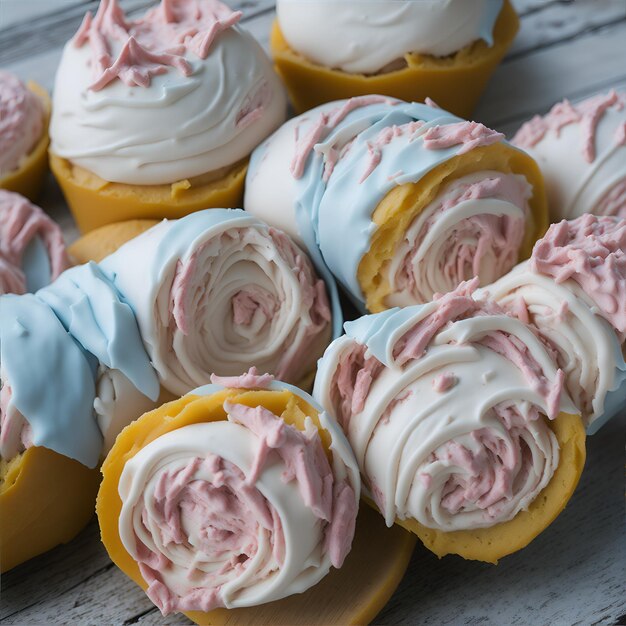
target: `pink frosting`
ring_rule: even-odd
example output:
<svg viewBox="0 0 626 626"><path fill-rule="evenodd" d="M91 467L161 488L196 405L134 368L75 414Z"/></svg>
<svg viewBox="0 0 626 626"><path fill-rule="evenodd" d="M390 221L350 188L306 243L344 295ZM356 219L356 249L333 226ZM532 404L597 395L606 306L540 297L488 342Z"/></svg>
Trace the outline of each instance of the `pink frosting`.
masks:
<svg viewBox="0 0 626 626"><path fill-rule="evenodd" d="M353 97L340 106L320 113L317 120L303 137L299 137L300 129L297 125L295 129L296 139L295 151L290 166L290 170L294 178L301 178L304 173L306 162L315 145L319 143L351 112L359 108L379 103L393 105L400 102L387 97L375 95Z"/></svg>
<svg viewBox="0 0 626 626"><path fill-rule="evenodd" d="M44 107L39 98L32 92L15 76L5 71L0 70L0 177L18 169L24 158L29 155L41 137L44 129Z"/></svg>
<svg viewBox="0 0 626 626"><path fill-rule="evenodd" d="M481 277L485 256L495 256L491 269L495 276L501 276L511 270L517 262L525 231L525 219L505 216L483 214L469 217L456 223L442 254L441 271L452 286L476 276ZM397 290L413 293L417 302L433 295L421 292L424 286L415 272L415 259L421 244L436 224L449 211L462 202L478 199L498 199L506 201L522 209L525 215L529 214L528 200L532 190L526 181L511 175L502 174L494 178L488 178L471 184L452 182L444 190L450 196L435 209L420 231L410 252L406 257L396 278Z"/></svg>
<svg viewBox="0 0 626 626"><path fill-rule="evenodd" d="M192 73L192 67L185 57L189 52L202 59L206 58L216 37L222 32L235 25L241 18L241 12L235 12L217 0L164 0L141 19L133 21L127 19L117 0L102 0L94 18L88 11L73 41L74 46L81 47L87 43L91 46L94 81L90 88L96 92L118 78L128 86L149 86L153 76L165 73L171 66L186 76ZM121 50L114 59L113 48L121 45Z"/></svg>
<svg viewBox="0 0 626 626"><path fill-rule="evenodd" d="M259 374L256 367L252 366L248 372L239 376L235 376L227 377L211 374L210 379L211 383L221 385L228 388L241 389L268 389L274 380L274 376L270 374Z"/></svg>
<svg viewBox="0 0 626 626"><path fill-rule="evenodd" d="M11 406L12 390L8 382L4 382L0 388L0 456L6 459L10 459L27 449L33 445L32 436L32 428L19 411Z"/></svg>
<svg viewBox="0 0 626 626"><path fill-rule="evenodd" d="M582 152L586 161L590 163L595 160L595 142L598 123L609 109L622 110L626 102L626 98L612 89L608 94L595 96L573 106L567 99L555 104L546 116L536 116L522 126L513 139L513 143L522 148L531 148L540 142L547 135L552 133L558 138L562 129L571 124L580 124L582 137ZM616 131L616 141L618 145L623 145L622 141L626 141L624 126L622 124Z"/></svg>
<svg viewBox="0 0 626 626"><path fill-rule="evenodd" d="M626 177L618 182L607 191L595 208L594 214L599 215L614 216L626 219Z"/></svg>
<svg viewBox="0 0 626 626"><path fill-rule="evenodd" d="M432 386L435 391L439 393L444 393L452 388L457 384L458 380L455 375L451 372L443 372L435 377L432 382Z"/></svg>
<svg viewBox="0 0 626 626"><path fill-rule="evenodd" d="M480 123L466 121L430 128L423 134L424 147L428 149L444 149L459 145L462 147L456 152L459 155L466 153L475 148L491 145L500 141L506 137L503 134L492 130Z"/></svg>
<svg viewBox="0 0 626 626"><path fill-rule="evenodd" d="M151 509L142 509L142 520L146 529L158 527L163 544L184 544L187 540L185 528L202 528L203 543L192 547L209 559L225 561L224 567L216 574L203 574L190 567L188 578L195 582L186 589L171 589L165 583L161 572L167 569L170 561L162 554L155 554L136 536L136 555L142 575L148 585L147 594L165 615L175 611L209 611L224 604L220 591L223 584L234 577L240 577L258 550L257 531L259 525L270 531L274 556L280 565L285 559L285 539L279 515L273 506L255 486L270 454L278 454L285 467L283 479L287 483L295 480L304 503L325 525L322 550L327 553L333 566L340 568L349 550L354 535L357 511L354 490L346 480L336 481L316 428L310 425L304 433L262 407L252 407L226 402L224 406L229 420L247 428L259 438L259 445L253 468L247 476L237 466L215 455L193 459L184 467L173 473L165 471L159 476ZM215 479L211 482L196 479L196 471L205 463Z"/></svg>
<svg viewBox="0 0 626 626"><path fill-rule="evenodd" d="M316 276L312 264L302 251L281 231L269 228L268 245L274 245L277 252L295 272L301 288L302 300L298 303L302 312L299 323L304 324L304 332L300 333L296 350L287 350L288 346L278 354L275 375L286 382L298 382L310 363L310 348L328 328L331 320L331 312L324 282ZM196 304L199 281L203 280L206 269L197 265L205 247L214 245L215 241L209 240L184 263L179 260L170 292L171 323L184 334L188 334L193 326L197 312ZM270 293L255 285L249 285L235 294L232 299L233 324L247 326L260 315L263 323L258 327L265 327L271 323L274 316L285 304L276 294ZM238 239L245 245L248 228L230 230L219 236ZM304 322L307 311L311 321Z"/></svg>
<svg viewBox="0 0 626 626"><path fill-rule="evenodd" d="M51 280L56 279L70 264L60 227L39 208L18 194L0 189L0 293L25 293L27 287L25 275L21 268L24 251L35 237L40 238L48 252L51 272Z"/></svg>
<svg viewBox="0 0 626 626"><path fill-rule="evenodd" d="M535 244L530 262L533 271L550 276L559 284L571 279L576 282L595 303L600 314L620 333L623 342L626 338L626 219L586 214L576 219L552 225L544 237Z"/></svg>

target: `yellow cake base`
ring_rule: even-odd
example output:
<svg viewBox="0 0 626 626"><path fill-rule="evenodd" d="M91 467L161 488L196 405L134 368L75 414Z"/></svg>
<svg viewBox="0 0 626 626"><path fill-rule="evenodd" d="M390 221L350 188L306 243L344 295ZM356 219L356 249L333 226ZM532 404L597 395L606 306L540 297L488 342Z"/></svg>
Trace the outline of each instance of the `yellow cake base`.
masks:
<svg viewBox="0 0 626 626"><path fill-rule="evenodd" d="M23 161L18 169L0 178L0 188L18 193L33 201L37 199L43 185L48 168L48 147L49 143L48 128L51 110L50 99L46 90L42 87L33 82L28 82L27 87L43 102L45 115L44 120L44 129L41 137L32 151Z"/></svg>
<svg viewBox="0 0 626 626"><path fill-rule="evenodd" d="M206 625L228 624L233 625L272 624L299 625L362 624L370 622L385 604L399 583L406 569L414 546L415 537L399 528L386 529L380 516L364 507L359 516L353 549L340 570L334 570L317 585L304 593L256 607L230 610L220 608L210 612L187 612L187 616L197 624ZM186 396L145 414L122 432L102 467L103 481L98 495L97 508L102 540L111 558L121 570L143 589L147 587L136 562L126 550L119 536L118 522L122 506L118 491L119 480L125 465L137 452L160 436L188 425L223 420L227 417L222 405L226 399L251 406L263 406L297 427L302 427L306 414L316 420L317 413L307 404L289 391L245 391L229 389L206 397ZM320 431L323 444L328 451L329 440L325 431Z"/></svg>
<svg viewBox="0 0 626 626"><path fill-rule="evenodd" d="M536 241L544 235L549 224L548 207L543 177L537 164L529 155L507 144L499 143L473 149L469 153L453 157L430 171L417 182L400 185L388 193L375 209L372 218L377 227L371 238L370 248L360 262L357 276L366 300L366 307L373 314L387 309L386 298L392 292L385 269L392 259L399 244L404 241L406 232L414 220L435 198L443 186L454 180L475 172L489 170L524 175L533 188L533 195L529 202L530 210L518 261L528 258Z"/></svg>
<svg viewBox="0 0 626 626"><path fill-rule="evenodd" d="M94 505L100 477L98 469L90 469L74 460L43 447L32 447L9 462L0 460L0 569L4 572L75 537L86 525L94 513Z"/></svg>
<svg viewBox="0 0 626 626"><path fill-rule="evenodd" d="M456 554L468 560L476 560L496 564L500 559L525 547L551 524L566 506L578 483L585 463L585 430L580 416L562 413L549 424L557 439L560 449L559 464L550 482L526 510L519 513L511 520L491 527L465 531L446 532L426 527L413 519L396 520L397 524L416 534L426 547L440 558L448 554Z"/></svg>
<svg viewBox="0 0 626 626"><path fill-rule="evenodd" d="M519 20L510 2L506 0L494 29L494 44L491 48L484 41L477 41L454 55L442 59L427 55L409 54L405 55L406 67L396 71L373 75L351 74L312 63L289 47L276 21L273 26L270 41L270 47L277 71L284 81L295 109L299 113L330 101L368 94L382 94L410 101L423 101L429 96L441 107L459 116L466 118L470 117L490 77L510 46L519 28Z"/></svg>
<svg viewBox="0 0 626 626"><path fill-rule="evenodd" d="M50 153L50 165L81 232L85 233L103 225L135 219L170 219L179 218L198 210L209 208L238 208L242 205L245 175L247 170L247 160L235 165L217 179L201 177L163 185L132 185L108 182L81 167L72 164L67 160Z"/></svg>

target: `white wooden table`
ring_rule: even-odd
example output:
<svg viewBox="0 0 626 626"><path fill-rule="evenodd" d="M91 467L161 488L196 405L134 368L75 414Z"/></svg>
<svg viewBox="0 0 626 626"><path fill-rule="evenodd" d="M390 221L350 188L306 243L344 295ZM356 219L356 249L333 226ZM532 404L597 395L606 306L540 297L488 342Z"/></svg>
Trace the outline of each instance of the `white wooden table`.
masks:
<svg viewBox="0 0 626 626"><path fill-rule="evenodd" d="M375 622L380 624L593 625L626 624L626 542L624 532L623 454L626 417L624 413L588 441L587 467L572 501L555 523L526 549L505 559L496 567L464 561L453 556L440 560L418 546L402 584ZM510 135L529 116L547 111L554 102L564 97L575 100L612 87L626 88L626 0L513 0L522 18L522 29L510 53L494 75L474 118ZM100 542L95 521L72 542L15 569L1 578L0 624L187 624L185 617L163 618L143 593L110 562ZM51 89L62 45L75 32L86 8L95 9L97 0L0 0L0 66ZM245 11L244 25L267 47L269 28L274 15L272 0L238 0L230 4ZM78 235L56 185L50 180L40 204L62 224L70 242ZM155 0L121 0L127 11L142 11Z"/></svg>

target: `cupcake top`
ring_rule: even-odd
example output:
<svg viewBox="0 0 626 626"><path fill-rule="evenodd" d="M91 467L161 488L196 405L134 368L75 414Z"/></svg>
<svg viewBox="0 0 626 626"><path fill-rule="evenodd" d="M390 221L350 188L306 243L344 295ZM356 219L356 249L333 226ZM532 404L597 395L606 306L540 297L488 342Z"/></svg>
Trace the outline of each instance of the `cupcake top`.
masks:
<svg viewBox="0 0 626 626"><path fill-rule="evenodd" d="M138 20L128 20L116 0L102 0L95 18L88 12L74 38L66 45L56 79L53 116L51 125L52 151L108 181L141 185L164 184L221 170L245 158L257 144L285 119L286 101L283 90L266 56L251 36L236 26L241 16L216 0L164 0Z"/></svg>
<svg viewBox="0 0 626 626"><path fill-rule="evenodd" d="M453 54L472 42L483 39L489 46L493 44L492 32L503 4L503 0L425 0L417 1L379 0L343 0L336 2L313 0L278 0L276 8L279 24L285 38L291 48L318 64L352 73L372 74L402 67L403 57L408 53L418 53L442 57ZM341 40L345 45L336 45Z"/></svg>
<svg viewBox="0 0 626 626"><path fill-rule="evenodd" d="M0 69L0 177L18 169L22 161L32 150L40 138L44 128L45 111L41 100L22 83L16 76Z"/></svg>
<svg viewBox="0 0 626 626"><path fill-rule="evenodd" d="M526 150L536 159L544 174L553 220L572 219L586 213L626 217L626 94L613 90L607 94L597 95L574 105L567 100L555 104L547 115L534 117L523 125L512 140L515 145Z"/></svg>

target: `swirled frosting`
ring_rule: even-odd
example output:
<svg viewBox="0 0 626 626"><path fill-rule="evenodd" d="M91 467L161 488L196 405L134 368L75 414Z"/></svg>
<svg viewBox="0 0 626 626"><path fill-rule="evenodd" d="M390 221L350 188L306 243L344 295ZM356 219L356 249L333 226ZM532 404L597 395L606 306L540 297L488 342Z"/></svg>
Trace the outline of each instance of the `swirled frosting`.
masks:
<svg viewBox="0 0 626 626"><path fill-rule="evenodd" d="M418 53L443 57L454 53L472 42L482 39L489 45L493 45L493 29L503 4L502 0L428 0L424 1L344 0L338 2L290 0L278 0L276 7L278 20L282 33L292 49L318 64L352 73L372 74L394 68L398 62L402 62L406 53Z"/></svg>
<svg viewBox="0 0 626 626"><path fill-rule="evenodd" d="M25 198L15 193L0 189L0 294L7 293L21 294L28 291L32 292L48 284L70 266L70 261L66 251L62 232L59 226L40 209Z"/></svg>
<svg viewBox="0 0 626 626"><path fill-rule="evenodd" d="M305 244L313 257L326 265L353 297L362 302L364 298L357 274L360 263L370 248L372 238L378 227L373 221L374 211L390 191L406 183L416 183L434 168L452 158L502 141L503 136L477 123L460 120L432 105L409 103L374 95L326 104L289 121L253 153L247 179L244 205L248 211L275 225ZM437 290L453 288L478 269L482 280L488 282L496 273L509 271L517 261L532 189L523 177L485 170L463 180L446 182L419 219L415 220L404 241L397 244L387 275L395 290L389 297L391 303L409 304L430 299ZM445 276L436 278L444 265ZM414 281L416 289L406 288Z"/></svg>
<svg viewBox="0 0 626 626"><path fill-rule="evenodd" d="M44 129L45 112L41 100L32 92L14 75L6 71L0 70L0 177L18 169L24 158L29 155L41 137Z"/></svg>
<svg viewBox="0 0 626 626"><path fill-rule="evenodd" d="M522 126L513 139L513 143L527 151L536 159L544 174L553 221L575 218L585 213L626 217L626 95L613 90L605 95L597 95L575 105L566 100L555 105L546 116L536 116Z"/></svg>
<svg viewBox="0 0 626 626"><path fill-rule="evenodd" d="M563 411L576 412L563 387L563 372L557 369L544 345L528 327L492 304L480 304L471 298L475 280L429 304L385 311L346 324L346 335L332 343L320 363L313 397L335 412L353 448L365 483L389 526L397 519L415 519L426 527L449 531L489 527L511 519L519 512L526 509L549 482L559 462L559 446L547 422Z"/></svg>
<svg viewBox="0 0 626 626"><path fill-rule="evenodd" d="M139 563L140 571L148 586L147 594L165 615L175 611L209 611L217 607L231 608L253 606L305 591L324 577L332 567L341 567L353 539L360 488L358 470L351 451L336 423L320 410L319 422L331 439L329 454L325 451L316 426L308 415L301 431L262 406L245 406L234 399L223 401L227 420L183 426L150 442L126 463L118 486L122 504L118 530L125 548ZM196 396L210 395L223 389L211 384L192 392ZM285 390L283 383L270 383L274 391ZM314 404L302 391L288 388ZM247 381L238 381L239 389Z"/></svg>
<svg viewBox="0 0 626 626"><path fill-rule="evenodd" d="M260 369L295 382L311 372L331 337L331 310L324 282L317 277L308 258L287 236L240 210L213 209L195 213L179 220L164 221L128 243L100 264L135 312L144 342L162 384L173 393L182 394L207 381L212 373L224 376L236 375L253 363ZM332 311L340 311L335 300Z"/></svg>
<svg viewBox="0 0 626 626"><path fill-rule="evenodd" d="M215 0L164 0L138 20L129 20L115 0L102 0L95 18L88 13L76 36L66 45L56 78L51 126L52 151L108 181L144 185L163 184L218 171L241 160L286 118L286 101L284 92L263 51L251 36L236 25L241 15Z"/></svg>
<svg viewBox="0 0 626 626"><path fill-rule="evenodd" d="M153 406L159 395L159 383L144 348L134 315L117 290L95 263L90 263L67 270L55 282L32 295L2 296L0 300L0 348L2 365L0 375L0 455L8 460L31 445L44 446L93 468L124 425Z"/></svg>

